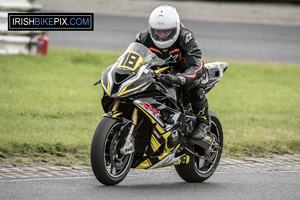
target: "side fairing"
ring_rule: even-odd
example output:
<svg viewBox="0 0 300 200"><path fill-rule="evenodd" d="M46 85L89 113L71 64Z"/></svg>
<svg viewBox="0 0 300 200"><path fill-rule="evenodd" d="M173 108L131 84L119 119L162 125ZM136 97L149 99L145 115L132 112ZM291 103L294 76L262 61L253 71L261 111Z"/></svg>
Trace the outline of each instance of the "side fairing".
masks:
<svg viewBox="0 0 300 200"><path fill-rule="evenodd" d="M150 70L147 69L147 65L143 65L130 74L128 79L124 79L126 80L120 84L116 93L118 98L119 97L121 98L123 97L130 96L134 94L139 93L145 90L153 81L153 79ZM116 77L121 73L117 72L121 70L119 69L114 73L115 79L116 81L117 79Z"/></svg>
<svg viewBox="0 0 300 200"><path fill-rule="evenodd" d="M208 63L204 66L206 70L205 79L200 82L205 85L205 92L207 93L220 81L223 76L224 73L228 67L228 63L224 62L215 62L211 63Z"/></svg>
<svg viewBox="0 0 300 200"><path fill-rule="evenodd" d="M130 70L127 68L123 68L119 67L118 62L112 66L108 68L102 73L101 84L103 88L107 95L113 98L121 98L130 96L143 91L150 85L153 81L152 75L150 71L147 67L148 63L139 67Z"/></svg>
<svg viewBox="0 0 300 200"><path fill-rule="evenodd" d="M101 81L101 85L105 93L109 95L111 90L111 85L113 81L112 80L112 75L111 77L112 70L116 65L116 63L108 67L102 72Z"/></svg>
<svg viewBox="0 0 300 200"><path fill-rule="evenodd" d="M151 122L154 128L151 134L150 142L149 146L143 156L135 163L135 167L141 169L150 169L170 165L174 165L187 164L191 158L189 156L184 154L177 157L175 155L176 150L178 149L180 145L170 146L168 144L168 139L172 132L172 129L178 126L180 126L183 124L179 124L183 121L183 115L177 111L171 109L157 102L153 99L149 98L150 99L145 99L135 100L134 103L148 118ZM168 116L170 124L164 123L162 119Z"/></svg>

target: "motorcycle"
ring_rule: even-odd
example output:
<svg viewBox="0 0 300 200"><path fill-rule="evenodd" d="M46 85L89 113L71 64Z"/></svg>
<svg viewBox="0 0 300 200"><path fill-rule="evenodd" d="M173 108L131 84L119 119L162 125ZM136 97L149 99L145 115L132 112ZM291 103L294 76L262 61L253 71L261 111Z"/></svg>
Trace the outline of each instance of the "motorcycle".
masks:
<svg viewBox="0 0 300 200"><path fill-rule="evenodd" d="M131 168L142 169L154 169L174 165L179 177L188 182L201 182L207 180L216 170L221 157L223 145L223 132L220 120L214 112L209 110L211 121L210 131L212 136L212 145L208 146L195 141L191 141L189 137L196 124L196 119L190 103L180 89L180 86L167 87L160 82L161 77L173 70L166 61L159 58L146 47L139 43L132 43L125 52L116 62L104 70L100 80L93 85L101 84L104 92L101 101L105 114L95 130L91 145L90 158L93 172L98 181L105 185L115 185L121 182L126 176ZM205 63L206 74L199 82L207 93L219 82L229 65L223 62Z"/></svg>

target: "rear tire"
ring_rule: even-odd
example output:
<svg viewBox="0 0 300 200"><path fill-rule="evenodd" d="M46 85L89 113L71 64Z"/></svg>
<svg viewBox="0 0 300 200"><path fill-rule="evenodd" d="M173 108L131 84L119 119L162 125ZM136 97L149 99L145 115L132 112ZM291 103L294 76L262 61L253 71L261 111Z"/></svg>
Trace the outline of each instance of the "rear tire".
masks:
<svg viewBox="0 0 300 200"><path fill-rule="evenodd" d="M92 140L90 156L92 169L96 178L98 179L98 181L105 185L115 185L121 182L126 176L131 168L134 156L133 154L124 155L120 153L120 128L123 124L118 120L104 117L99 124L96 129Z"/></svg>
<svg viewBox="0 0 300 200"><path fill-rule="evenodd" d="M210 153L209 156L212 160L213 163L209 163L209 162L205 160L193 155L186 150L184 150L184 153L189 155L191 159L190 160L188 164L184 165L179 165L175 166L175 168L179 176L184 180L188 182L202 182L206 180L211 176L212 176L215 171L216 170L220 160L222 152L223 144L223 133L221 124L218 118L215 113L210 110L209 112L211 119L211 132L214 137L221 148L216 152L214 153ZM195 152L196 152L200 155L203 154L203 149L195 145L194 145L193 149L189 149Z"/></svg>

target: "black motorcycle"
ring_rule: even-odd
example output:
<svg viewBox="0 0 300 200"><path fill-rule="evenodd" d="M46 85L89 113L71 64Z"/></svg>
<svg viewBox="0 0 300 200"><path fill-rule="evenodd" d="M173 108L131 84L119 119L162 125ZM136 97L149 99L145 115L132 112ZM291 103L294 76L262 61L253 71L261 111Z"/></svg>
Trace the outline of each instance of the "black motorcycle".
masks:
<svg viewBox="0 0 300 200"><path fill-rule="evenodd" d="M152 169L174 165L179 176L187 182L202 182L209 178L215 171L221 158L223 143L223 133L221 124L216 114L210 110L211 124L210 130L213 137L212 145L208 147L191 141L189 137L196 124L196 119L190 103L182 93L179 86L167 87L159 81L162 75L170 72L170 66L166 66L165 61L159 58L146 47L138 43L132 43L121 57L115 63L104 70L100 81L94 84L101 84L104 92L102 99L102 105L105 113L95 131L91 146L91 164L95 177L104 185L116 185L124 179L131 168L142 169ZM228 66L228 63L216 62L205 64L206 74L200 81L206 93L219 82Z"/></svg>

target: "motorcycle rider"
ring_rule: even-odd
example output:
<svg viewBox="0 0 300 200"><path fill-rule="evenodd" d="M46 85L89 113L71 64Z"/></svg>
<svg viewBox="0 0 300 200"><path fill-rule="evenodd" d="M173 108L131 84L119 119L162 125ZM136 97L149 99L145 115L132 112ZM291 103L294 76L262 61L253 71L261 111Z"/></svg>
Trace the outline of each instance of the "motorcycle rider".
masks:
<svg viewBox="0 0 300 200"><path fill-rule="evenodd" d="M200 80L205 74L204 62L201 60L202 52L193 33L184 27L175 8L167 5L162 5L153 10L149 18L148 29L137 34L135 41L141 43L147 47L160 58L164 59L177 70L178 74L172 72L164 76L161 81L167 86L171 86L174 84L180 85L183 90L185 95L187 95L192 105L194 112L197 117L197 124L190 136L191 140L201 141L210 146L212 142L212 138L209 130L210 128L210 119L208 111L208 102L205 96L204 90L200 84Z"/></svg>

